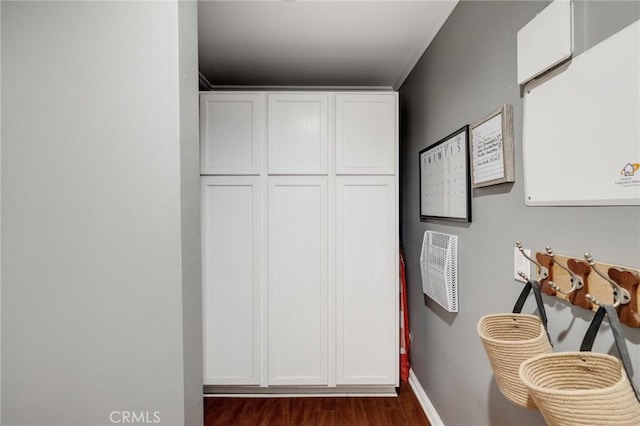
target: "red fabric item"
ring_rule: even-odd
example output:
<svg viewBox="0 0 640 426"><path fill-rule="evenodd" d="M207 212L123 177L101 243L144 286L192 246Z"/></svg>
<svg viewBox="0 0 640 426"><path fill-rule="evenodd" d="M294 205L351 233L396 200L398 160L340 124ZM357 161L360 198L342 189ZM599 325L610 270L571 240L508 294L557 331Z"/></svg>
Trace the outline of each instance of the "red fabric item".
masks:
<svg viewBox="0 0 640 426"><path fill-rule="evenodd" d="M410 340L410 334L407 299L406 294L407 290L406 285L406 277L404 257L402 249L400 248L399 258L400 260L399 268L400 278L400 375L401 381L405 383L408 381L410 368L409 356Z"/></svg>

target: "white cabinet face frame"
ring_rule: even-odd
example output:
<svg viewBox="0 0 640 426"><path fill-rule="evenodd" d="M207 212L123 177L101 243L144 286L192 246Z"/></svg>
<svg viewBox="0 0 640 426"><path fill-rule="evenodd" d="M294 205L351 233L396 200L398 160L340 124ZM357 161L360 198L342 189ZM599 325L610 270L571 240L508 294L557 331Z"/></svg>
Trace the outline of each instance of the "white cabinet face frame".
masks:
<svg viewBox="0 0 640 426"><path fill-rule="evenodd" d="M397 180L395 176L342 176L337 178L336 211L336 252L337 370L336 384L343 385L376 384L397 386L399 354L398 337L399 321L398 308L399 304Z"/></svg>
<svg viewBox="0 0 640 426"><path fill-rule="evenodd" d="M310 94L268 94L268 174L293 174L300 175L327 174L328 160L328 94Z"/></svg>
<svg viewBox="0 0 640 426"><path fill-rule="evenodd" d="M260 380L260 227L261 207L259 177L201 177L202 203L202 245L203 345L204 353L203 372L205 385L258 385Z"/></svg>
<svg viewBox="0 0 640 426"><path fill-rule="evenodd" d="M200 147L201 175L260 175L260 150L263 143L263 122L265 118L265 94L212 93L200 95Z"/></svg>
<svg viewBox="0 0 640 426"><path fill-rule="evenodd" d="M269 367L269 385L328 385L328 379L328 231L328 198L326 177L269 177L269 210L268 231L269 261L268 265Z"/></svg>
<svg viewBox="0 0 640 426"><path fill-rule="evenodd" d="M350 175L368 175L383 174L392 175L396 173L398 142L398 115L397 93L387 94L336 94L336 173Z"/></svg>

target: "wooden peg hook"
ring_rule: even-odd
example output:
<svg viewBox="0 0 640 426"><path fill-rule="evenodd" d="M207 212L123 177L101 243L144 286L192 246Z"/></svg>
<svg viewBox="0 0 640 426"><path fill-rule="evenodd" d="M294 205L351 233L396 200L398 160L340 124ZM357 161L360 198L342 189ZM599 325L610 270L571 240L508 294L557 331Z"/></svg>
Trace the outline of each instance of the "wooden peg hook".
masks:
<svg viewBox="0 0 640 426"><path fill-rule="evenodd" d="M640 327L640 315L637 311L638 307L637 292L638 287L640 284L640 276L634 272L617 268L609 268L607 273L609 277L621 287L629 292L630 296L629 303L619 305L616 309L621 322L631 327Z"/></svg>
<svg viewBox="0 0 640 426"><path fill-rule="evenodd" d="M547 269L549 275L541 277L540 284L540 288L541 292L552 296L556 296L557 292L555 289L550 286L549 282L553 280L553 266L554 262L553 257L548 254L544 253L536 252L536 259L540 265Z"/></svg>
<svg viewBox="0 0 640 426"><path fill-rule="evenodd" d="M592 309L593 307L592 302L587 299L586 297L589 292L589 284L588 277L592 269L586 261L571 258L567 260L567 266L571 271L582 279L583 287L578 289L570 294L568 297L569 302L577 306L587 309Z"/></svg>

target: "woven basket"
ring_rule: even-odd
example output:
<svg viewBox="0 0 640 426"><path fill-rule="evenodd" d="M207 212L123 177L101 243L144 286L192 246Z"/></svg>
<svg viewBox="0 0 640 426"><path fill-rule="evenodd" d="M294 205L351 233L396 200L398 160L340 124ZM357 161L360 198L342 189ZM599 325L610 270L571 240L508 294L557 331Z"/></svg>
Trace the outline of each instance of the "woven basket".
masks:
<svg viewBox="0 0 640 426"><path fill-rule="evenodd" d="M545 330L538 316L524 314L509 313L482 316L478 324L477 330L489 359L497 385L504 396L514 403L523 407L535 409L536 406L527 389L522 382L519 375L519 369L522 362L536 355L550 353L552 349Z"/></svg>
<svg viewBox="0 0 640 426"><path fill-rule="evenodd" d="M601 425L619 425L636 426L640 424L640 404L637 400L620 361L616 358L606 354L587 352L563 352L559 353L538 355L522 363L520 370L520 375L525 386L529 389L530 393L546 421L549 425L566 426L582 425L586 426Z"/></svg>

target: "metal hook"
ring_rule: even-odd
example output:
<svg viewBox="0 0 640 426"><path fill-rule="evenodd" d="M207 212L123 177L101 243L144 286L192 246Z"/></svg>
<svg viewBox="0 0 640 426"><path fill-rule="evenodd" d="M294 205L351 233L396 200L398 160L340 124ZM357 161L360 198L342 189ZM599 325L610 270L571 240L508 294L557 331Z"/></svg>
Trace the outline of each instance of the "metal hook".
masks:
<svg viewBox="0 0 640 426"><path fill-rule="evenodd" d="M516 241L516 246L523 256L532 263L536 266L538 273L537 281L539 282L549 277L549 273L548 269L540 264L525 253L523 246L520 241Z"/></svg>
<svg viewBox="0 0 640 426"><path fill-rule="evenodd" d="M622 304L628 304L630 301L630 295L627 290L621 287L614 281L597 269L595 262L592 257L589 253L585 253L584 257L591 267L598 275L608 282L611 287L613 291L614 307L617 307ZM596 305L603 305L593 296L587 293L586 298Z"/></svg>
<svg viewBox="0 0 640 426"><path fill-rule="evenodd" d="M549 285L555 290L560 293L567 295L572 293L577 290L583 288L584 284L581 277L577 275L572 271L565 266L558 262L555 258L553 251L549 246L545 247L547 253L552 259L553 263L570 274L571 278L570 279L571 284L571 288L566 292L560 289L558 285L554 281L549 281Z"/></svg>
<svg viewBox="0 0 640 426"><path fill-rule="evenodd" d="M598 299L590 294L586 294L585 298L590 302L596 305L601 306L603 305ZM616 307L615 303L614 306L615 307Z"/></svg>

